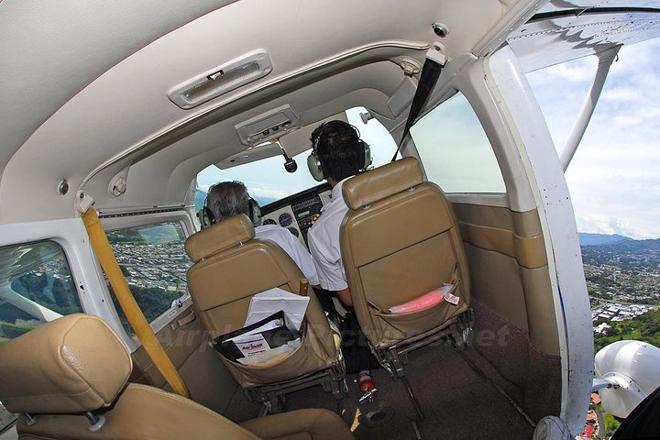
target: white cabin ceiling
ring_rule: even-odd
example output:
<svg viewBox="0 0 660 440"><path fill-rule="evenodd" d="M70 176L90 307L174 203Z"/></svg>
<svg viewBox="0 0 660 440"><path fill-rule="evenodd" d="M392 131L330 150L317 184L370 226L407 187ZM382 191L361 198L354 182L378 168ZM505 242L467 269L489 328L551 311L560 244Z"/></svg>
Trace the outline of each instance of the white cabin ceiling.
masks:
<svg viewBox="0 0 660 440"><path fill-rule="evenodd" d="M158 38L198 17L236 0L197 0L193 2L185 0L111 0L63 0L51 1L29 0L5 0L0 3L0 94L2 98L0 109L0 171L14 153L35 130L70 99L114 65Z"/></svg>
<svg viewBox="0 0 660 440"><path fill-rule="evenodd" d="M448 25L449 35L442 41L453 58L468 52L504 15L514 1L478 0L419 0L411 4L397 0L362 1L337 0L332 3L308 0L175 1L73 0L38 2L31 0L6 0L0 4L0 54L3 60L0 76L0 95L4 104L0 116L0 173L0 223L74 216L72 194L90 172L133 146L162 135L172 128L216 108L225 97L217 98L192 110L182 110L168 100L167 93L174 85L254 49L266 48L273 62L274 71L260 81L266 81L358 47L381 42L429 42L437 39L430 27L435 20ZM370 61L367 66L387 66L377 70L355 67L353 87L338 80L322 94L327 84L317 78L311 83L298 86L306 91L297 94L283 88L280 96L265 96L254 101L254 109L238 108L226 118L185 139L172 138L172 145L133 167L132 174L159 175L168 176L162 187L142 176L143 186L131 186L132 195L112 200L107 193L107 182L119 169L110 169L89 185L89 191L104 206L147 206L182 203L180 182L192 179L196 171L244 148L235 142L234 124L269 109L268 100L290 104L282 96L298 100L295 108L312 122L359 104L382 108L401 79L389 73L395 64ZM65 196L57 196L56 187L64 177L73 189ZM19 203L27 195L34 203ZM238 96L246 86L228 94ZM328 72L343 79L343 72ZM415 56L422 61L423 49Z"/></svg>

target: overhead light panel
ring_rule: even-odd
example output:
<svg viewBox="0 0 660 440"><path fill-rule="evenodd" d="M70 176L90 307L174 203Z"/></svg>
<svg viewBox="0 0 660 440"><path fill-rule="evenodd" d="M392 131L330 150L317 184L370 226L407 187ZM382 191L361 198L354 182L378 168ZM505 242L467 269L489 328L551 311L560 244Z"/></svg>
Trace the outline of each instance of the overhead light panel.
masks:
<svg viewBox="0 0 660 440"><path fill-rule="evenodd" d="M273 69L271 60L267 52L263 50L256 50L207 71L171 89L168 94L170 100L182 109L189 109L204 103L212 99L255 81L269 74Z"/></svg>
<svg viewBox="0 0 660 440"><path fill-rule="evenodd" d="M299 128L300 124L299 118L296 112L288 103L277 108L270 110L238 124L235 127L240 139L243 144L253 146L277 139Z"/></svg>

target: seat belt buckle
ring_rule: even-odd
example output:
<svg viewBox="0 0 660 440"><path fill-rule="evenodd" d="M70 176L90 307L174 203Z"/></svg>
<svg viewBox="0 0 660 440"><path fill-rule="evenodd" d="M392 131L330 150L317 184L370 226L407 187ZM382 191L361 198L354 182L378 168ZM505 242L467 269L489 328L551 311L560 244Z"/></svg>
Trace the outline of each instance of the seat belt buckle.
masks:
<svg viewBox="0 0 660 440"><path fill-rule="evenodd" d="M426 59L434 62L439 65L444 67L447 61L447 57L445 54L445 49L443 44L439 42L433 42L430 47L426 54Z"/></svg>

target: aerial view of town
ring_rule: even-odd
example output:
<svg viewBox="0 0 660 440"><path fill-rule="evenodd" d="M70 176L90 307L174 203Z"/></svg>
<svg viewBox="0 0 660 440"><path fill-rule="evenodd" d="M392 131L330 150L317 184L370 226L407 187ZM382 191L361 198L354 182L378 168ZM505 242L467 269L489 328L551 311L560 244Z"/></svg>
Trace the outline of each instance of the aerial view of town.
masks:
<svg viewBox="0 0 660 440"><path fill-rule="evenodd" d="M173 302L187 294L186 272L192 264L187 256L183 245L185 236L179 224L171 222L125 229L108 232L108 237L116 256L118 262L137 301L148 320L152 321L171 307ZM125 328L130 331L130 327L120 313Z"/></svg>
<svg viewBox="0 0 660 440"><path fill-rule="evenodd" d="M633 339L645 341L660 347L660 246L660 240L633 240L618 236L594 236L582 235L582 251L585 275L591 303L595 349L597 350L612 342L623 339Z"/></svg>

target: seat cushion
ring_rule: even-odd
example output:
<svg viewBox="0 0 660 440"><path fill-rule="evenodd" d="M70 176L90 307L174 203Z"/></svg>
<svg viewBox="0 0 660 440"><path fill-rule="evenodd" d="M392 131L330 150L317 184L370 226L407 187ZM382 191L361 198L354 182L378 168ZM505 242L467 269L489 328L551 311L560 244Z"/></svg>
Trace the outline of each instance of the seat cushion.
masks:
<svg viewBox="0 0 660 440"><path fill-rule="evenodd" d="M260 440L257 436L222 416L188 399L146 385L129 384L119 397L115 405L104 413L105 424L98 432L89 431L89 422L84 415L40 415L35 418L35 423L27 426L24 416L20 418L17 427L20 438L59 440L84 439L113 440L145 439L156 440L177 440L184 439L207 440Z"/></svg>

